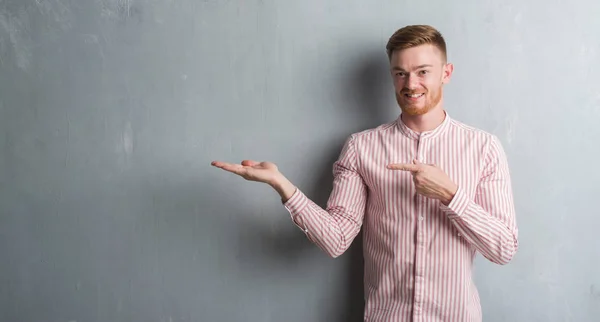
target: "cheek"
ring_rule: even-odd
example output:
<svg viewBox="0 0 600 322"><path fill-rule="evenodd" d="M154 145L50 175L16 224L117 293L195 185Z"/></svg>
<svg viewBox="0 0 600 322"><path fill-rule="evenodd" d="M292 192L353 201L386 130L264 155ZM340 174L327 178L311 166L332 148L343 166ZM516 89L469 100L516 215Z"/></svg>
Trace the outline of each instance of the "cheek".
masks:
<svg viewBox="0 0 600 322"><path fill-rule="evenodd" d="M399 83L395 85L395 90L398 94L399 93L403 90L407 88L406 87L404 83Z"/></svg>
<svg viewBox="0 0 600 322"><path fill-rule="evenodd" d="M404 80L400 78L396 77L394 78L393 79L393 84L396 89L402 89L404 86Z"/></svg>

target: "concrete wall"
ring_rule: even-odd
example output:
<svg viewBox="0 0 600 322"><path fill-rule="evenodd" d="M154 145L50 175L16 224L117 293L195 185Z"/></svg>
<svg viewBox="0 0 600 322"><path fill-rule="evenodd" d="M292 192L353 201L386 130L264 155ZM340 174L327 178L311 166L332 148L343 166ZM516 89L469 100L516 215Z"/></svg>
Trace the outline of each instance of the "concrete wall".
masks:
<svg viewBox="0 0 600 322"><path fill-rule="evenodd" d="M498 135L506 149L512 171L521 247L511 265L499 267L478 258L475 278L481 294L485 321L598 321L600 317L600 211L598 206L600 142L600 2L592 0L564 2L530 1L355 1L40 0L0 0L0 321L29 321L166 321L361 321L362 312L362 268L359 242L340 258L330 259L293 226L276 193L267 186L249 182L209 166L213 159L237 162L246 158L272 161L309 196L323 205L331 187L331 166L348 134L391 120L398 115L384 49L388 36L405 24L431 24L440 29L448 41L450 60L456 65L453 79L446 89L446 106L452 117Z"/></svg>

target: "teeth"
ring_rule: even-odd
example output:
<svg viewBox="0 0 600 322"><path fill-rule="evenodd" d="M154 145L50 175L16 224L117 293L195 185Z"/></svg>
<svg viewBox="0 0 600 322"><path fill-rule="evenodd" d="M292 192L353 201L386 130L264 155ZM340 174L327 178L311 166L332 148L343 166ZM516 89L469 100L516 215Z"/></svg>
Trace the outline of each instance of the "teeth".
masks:
<svg viewBox="0 0 600 322"><path fill-rule="evenodd" d="M420 97L422 94L422 93L418 94L405 94L408 96L414 98Z"/></svg>

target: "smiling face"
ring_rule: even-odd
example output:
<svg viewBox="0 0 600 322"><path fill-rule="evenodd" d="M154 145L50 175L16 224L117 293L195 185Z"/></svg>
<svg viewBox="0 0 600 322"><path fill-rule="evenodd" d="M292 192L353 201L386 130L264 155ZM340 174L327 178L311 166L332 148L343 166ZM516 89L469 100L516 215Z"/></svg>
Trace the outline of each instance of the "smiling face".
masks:
<svg viewBox="0 0 600 322"><path fill-rule="evenodd" d="M403 113L413 116L422 115L436 108L441 106L443 91L443 85L449 81L453 68L452 64L447 63L443 54L438 48L431 44L426 44L404 49L396 50L391 54L390 61L390 65L397 101Z"/></svg>

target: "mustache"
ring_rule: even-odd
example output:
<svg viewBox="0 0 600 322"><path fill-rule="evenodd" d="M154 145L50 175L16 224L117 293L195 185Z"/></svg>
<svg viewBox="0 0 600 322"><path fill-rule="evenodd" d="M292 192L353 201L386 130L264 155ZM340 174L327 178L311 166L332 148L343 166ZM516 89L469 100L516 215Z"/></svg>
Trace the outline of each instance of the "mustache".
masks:
<svg viewBox="0 0 600 322"><path fill-rule="evenodd" d="M400 94L405 95L403 94L407 94L411 95L414 94L427 93L427 91L413 90L406 89L402 89L400 92Z"/></svg>

